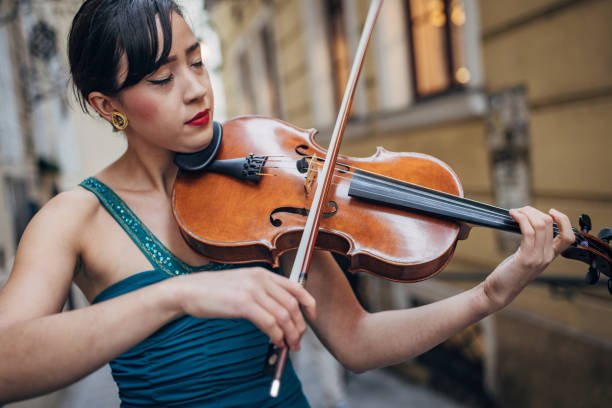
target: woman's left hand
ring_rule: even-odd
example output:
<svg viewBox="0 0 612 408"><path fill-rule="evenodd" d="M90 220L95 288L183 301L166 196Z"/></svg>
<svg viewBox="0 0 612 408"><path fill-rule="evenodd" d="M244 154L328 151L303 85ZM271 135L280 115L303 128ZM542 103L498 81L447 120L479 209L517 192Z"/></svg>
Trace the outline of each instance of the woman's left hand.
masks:
<svg viewBox="0 0 612 408"><path fill-rule="evenodd" d="M534 279L552 262L554 258L570 246L575 239L571 224L567 216L560 212L552 209L546 214L532 207L527 206L519 209L510 210L510 214L520 226L522 237L520 247L516 252L501 263L487 278L484 283L484 291L493 311L501 309L512 301L528 283ZM553 222L556 222L559 232L557 236L553 238Z"/></svg>

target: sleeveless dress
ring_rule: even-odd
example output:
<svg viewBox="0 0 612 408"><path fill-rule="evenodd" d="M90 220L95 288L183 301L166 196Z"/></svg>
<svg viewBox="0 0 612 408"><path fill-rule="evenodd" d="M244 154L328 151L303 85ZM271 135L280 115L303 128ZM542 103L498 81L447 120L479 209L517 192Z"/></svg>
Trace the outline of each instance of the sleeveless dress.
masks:
<svg viewBox="0 0 612 408"><path fill-rule="evenodd" d="M272 377L263 371L269 342L269 338L247 319L202 319L186 315L165 325L143 341L110 362L113 377L118 387L122 407L277 407L308 408L309 406L290 360L287 364L279 396L275 398L268 397ZM87 178L80 185L95 194L103 205L126 232L151 263L154 269L133 275L114 284L102 291L94 300L94 304L182 274L228 269L239 266L216 263L210 263L200 267L194 267L182 261L160 242L121 199L107 186L95 178Z"/></svg>

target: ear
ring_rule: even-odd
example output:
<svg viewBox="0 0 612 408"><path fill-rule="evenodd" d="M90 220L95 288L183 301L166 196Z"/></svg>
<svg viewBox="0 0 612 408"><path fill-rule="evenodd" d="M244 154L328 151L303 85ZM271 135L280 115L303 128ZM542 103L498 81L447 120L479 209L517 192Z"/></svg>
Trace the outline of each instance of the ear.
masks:
<svg viewBox="0 0 612 408"><path fill-rule="evenodd" d="M110 123L112 123L112 113L116 111L115 104L111 98L99 92L95 91L96 92L91 92L88 96L88 101L93 108L99 115L105 119Z"/></svg>

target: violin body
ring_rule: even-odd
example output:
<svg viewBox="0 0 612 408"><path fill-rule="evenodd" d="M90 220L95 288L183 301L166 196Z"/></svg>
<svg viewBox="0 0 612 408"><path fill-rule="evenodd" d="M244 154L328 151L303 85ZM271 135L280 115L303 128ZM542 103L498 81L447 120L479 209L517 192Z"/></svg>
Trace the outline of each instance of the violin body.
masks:
<svg viewBox="0 0 612 408"><path fill-rule="evenodd" d="M246 181L226 175L207 171L179 172L173 189L172 205L175 218L185 238L193 248L213 261L225 263L265 262L277 267L280 255L298 247L313 194L305 190L305 174L299 170L298 160L313 156L324 157L327 152L314 141L315 129L303 130L279 120L260 116L243 116L223 123L223 140L215 160L242 158L252 153L267 158L259 182ZM330 215L322 218L315 247L344 255L348 258L351 272L366 271L391 280L410 282L424 280L442 270L451 258L458 238L462 238L462 223L432 217L350 196L351 181L356 171L370 172L462 197L463 193L459 179L448 165L431 156L415 153L393 153L379 147L373 156L366 158L338 156L339 165L326 199L336 205L328 208Z"/></svg>

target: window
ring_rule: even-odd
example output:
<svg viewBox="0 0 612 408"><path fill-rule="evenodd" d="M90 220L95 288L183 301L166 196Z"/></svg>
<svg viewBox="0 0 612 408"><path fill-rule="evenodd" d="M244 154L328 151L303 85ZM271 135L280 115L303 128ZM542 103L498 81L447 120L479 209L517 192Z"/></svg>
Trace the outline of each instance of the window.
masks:
<svg viewBox="0 0 612 408"><path fill-rule="evenodd" d="M334 91L337 107L339 107L341 103L350 72L349 61L349 56L347 47L346 32L344 21L342 0L326 0L324 4L330 48L332 73L334 86Z"/></svg>
<svg viewBox="0 0 612 408"><path fill-rule="evenodd" d="M275 36L273 22L273 9L266 6L247 23L243 35L233 44L229 59L235 64L234 79L235 87L233 91L237 101L235 108L238 114L257 114L278 117L282 117L279 82L279 72ZM236 6L235 10L242 10Z"/></svg>
<svg viewBox="0 0 612 408"><path fill-rule="evenodd" d="M251 69L248 56L246 52L242 52L238 58L238 62L240 77L240 81L243 113L255 113L255 97L252 80Z"/></svg>
<svg viewBox="0 0 612 408"><path fill-rule="evenodd" d="M275 117L281 117L280 93L278 88L279 78L276 60L276 48L273 39L274 39L272 31L269 26L263 26L260 33L264 56L265 66L265 81L268 111L272 115Z"/></svg>
<svg viewBox="0 0 612 408"><path fill-rule="evenodd" d="M456 89L460 89L470 81L470 73L463 58L465 54L463 29L466 22L466 16L463 0L405 0L405 6L409 29L413 86L416 99L447 92Z"/></svg>

